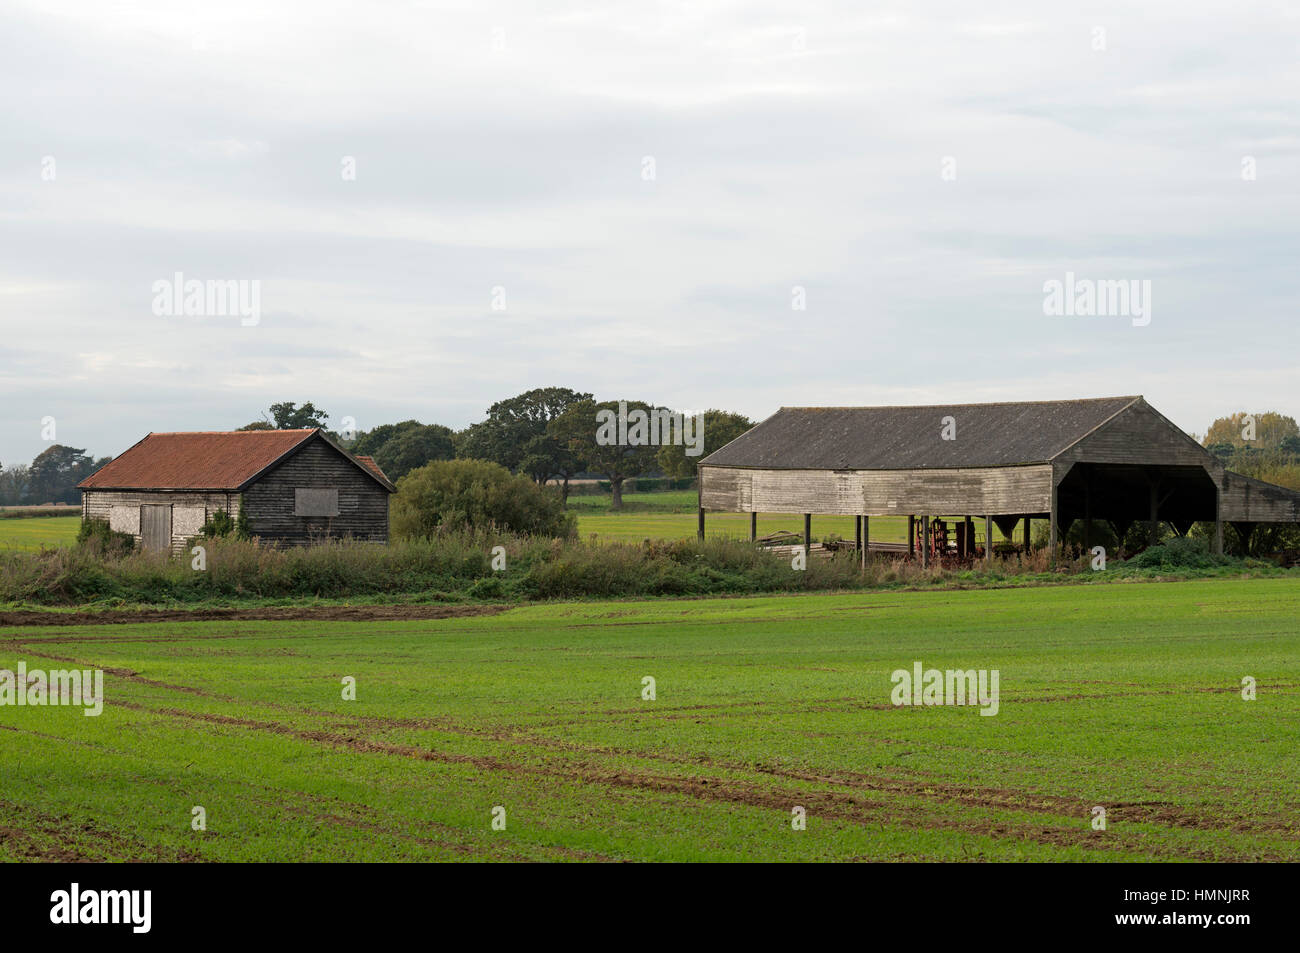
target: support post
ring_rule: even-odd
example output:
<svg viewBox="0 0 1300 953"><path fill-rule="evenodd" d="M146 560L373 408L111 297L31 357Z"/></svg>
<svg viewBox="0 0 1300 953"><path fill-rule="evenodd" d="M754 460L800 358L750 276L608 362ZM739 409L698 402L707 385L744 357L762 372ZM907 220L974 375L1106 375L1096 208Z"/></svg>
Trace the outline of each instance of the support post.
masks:
<svg viewBox="0 0 1300 953"><path fill-rule="evenodd" d="M1057 563L1058 533L1058 486L1053 482L1051 497L1049 519L1049 564L1054 569Z"/></svg>
<svg viewBox="0 0 1300 953"><path fill-rule="evenodd" d="M1149 512L1148 535L1148 546L1154 546L1157 542L1158 514L1158 485L1156 481L1151 481L1149 487ZM1216 519L1218 513L1216 504Z"/></svg>
<svg viewBox="0 0 1300 953"><path fill-rule="evenodd" d="M961 555L965 558L971 558L974 554L974 523L972 517L968 515L964 519L964 544L963 551Z"/></svg>
<svg viewBox="0 0 1300 953"><path fill-rule="evenodd" d="M750 523L749 538L751 542L756 542L757 536L757 512L751 512L750 517Z"/></svg>
<svg viewBox="0 0 1300 953"><path fill-rule="evenodd" d="M702 541L705 537L705 511L702 506L698 508L698 539Z"/></svg>
<svg viewBox="0 0 1300 953"><path fill-rule="evenodd" d="M991 517L986 515L984 519L985 547L985 552L984 557L986 565L991 564L993 549L993 525Z"/></svg>
<svg viewBox="0 0 1300 953"><path fill-rule="evenodd" d="M915 527L916 517L913 515L908 515L908 551L909 557L914 557L916 554L915 550L916 546L916 538Z"/></svg>
<svg viewBox="0 0 1300 953"><path fill-rule="evenodd" d="M1090 499L1090 481L1088 477L1088 472L1085 468L1083 471L1084 489L1084 509L1083 532L1083 548L1086 555L1090 550L1090 534L1091 522Z"/></svg>
<svg viewBox="0 0 1300 953"><path fill-rule="evenodd" d="M805 557L810 556L811 542L811 514L806 513L804 516L804 541Z"/></svg>
<svg viewBox="0 0 1300 953"><path fill-rule="evenodd" d="M930 534L930 517L927 515L922 517L922 538L921 553L922 567L925 568L929 566Z"/></svg>
<svg viewBox="0 0 1300 953"><path fill-rule="evenodd" d="M862 541L861 560L864 571L869 558L869 517L864 514L861 518Z"/></svg>
<svg viewBox="0 0 1300 953"><path fill-rule="evenodd" d="M1214 550L1215 555L1222 555L1223 551L1223 523L1221 511L1221 507L1222 489L1216 483L1215 531Z"/></svg>
<svg viewBox="0 0 1300 953"><path fill-rule="evenodd" d="M1031 517L1026 515L1024 519L1023 544L1024 551L1026 555L1030 552L1031 546Z"/></svg>
<svg viewBox="0 0 1300 953"><path fill-rule="evenodd" d="M859 551L862 547L863 537L863 517L859 515L855 517L855 549Z"/></svg>

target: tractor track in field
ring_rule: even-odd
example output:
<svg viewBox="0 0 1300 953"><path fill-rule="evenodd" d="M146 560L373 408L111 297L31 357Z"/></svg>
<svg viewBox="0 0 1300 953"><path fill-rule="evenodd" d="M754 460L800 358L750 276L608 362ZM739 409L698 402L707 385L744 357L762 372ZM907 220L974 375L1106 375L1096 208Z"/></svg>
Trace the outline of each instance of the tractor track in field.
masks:
<svg viewBox="0 0 1300 953"><path fill-rule="evenodd" d="M1007 810L1086 818L1092 803L1064 797L924 780L901 779L848 771L806 772L776 767L608 747L586 746L512 729L496 728L474 729L444 718L390 719L374 716L340 716L343 732L297 728L277 723L223 715L198 713L117 701L124 708L294 736L306 741L413 758L473 765L484 769L514 773L515 766L499 759L463 755L377 741L349 729L357 722L369 728L412 728L433 730L574 754L634 758L678 766L711 768L743 773L757 772L788 781L857 787L896 796L914 797L971 808ZM1272 835L1291 832L1296 824L1285 818L1223 817L1221 807L1198 812L1166 802L1127 802L1106 804L1109 819L1195 830L1225 831L1225 823L1236 833ZM152 687L173 690L229 704L248 704L244 699L147 678L130 670L109 668L104 671ZM737 702L720 705L683 706L670 713L655 713L655 717L689 718L704 711L765 706L770 702ZM1032 700L1045 702L1077 697L1115 698L1141 694L1171 694L1171 690L1089 696L1051 696ZM290 714L320 717L321 712L303 707L257 703ZM863 706L859 704L808 709L831 711L866 709L892 709L893 705ZM32 654L82 666L90 664L77 659L39 653ZM611 709L606 714L645 714L642 709ZM579 773L566 778L587 783L602 782ZM1217 693L1236 689L1199 686L1196 691ZM1089 839L1085 846L1097 846Z"/></svg>
<svg viewBox="0 0 1300 953"><path fill-rule="evenodd" d="M197 862L204 859L186 848L167 848L160 845L150 845L123 834L105 830L88 821L59 816L3 799L0 803L0 845L26 860L57 862L97 862L122 858L135 861L158 862ZM96 850L91 844L104 844L102 849ZM87 838L91 839L89 845L83 842Z"/></svg>
<svg viewBox="0 0 1300 953"><path fill-rule="evenodd" d="M384 718L377 716L334 715L305 707L252 702L211 691L147 678L130 669L104 668L106 672L139 684L236 705L252 704L293 715L337 719L331 730L299 728L274 722L116 701L111 704L149 713L295 737L299 740L357 751L472 766L482 770L771 809L785 811L799 803L823 816L866 825L902 824L915 829L948 828L994 836L1026 839L1055 846L1124 851L1171 857L1222 858L1223 853L1190 851L1162 844L1150 844L1141 832L1113 832L1098 837L1088 826L1090 802L1054 795L846 771L802 771L778 766L578 744L511 728L466 726L446 718ZM1197 810L1162 801L1107 802L1108 819L1187 830L1269 836L1292 833L1293 820L1278 816L1224 816L1222 804ZM497 758L445 752L367 738L369 731L405 728L432 730L580 756L563 764L529 765ZM784 790L733 779L659 774L592 763L590 757L627 757L677 767L769 776L779 781L855 788L855 792ZM899 797L962 809L1012 811L1058 818L1078 818L1079 829L945 818L925 806L896 803ZM1192 691L1208 693L1236 692L1236 686L1202 686L1187 688L1003 699L1004 703L1069 701L1088 698L1111 699ZM771 708L769 700L682 706L654 713L653 718L691 718L704 712ZM415 837L379 825L368 827L331 812L304 811L308 815L397 837ZM863 705L847 696L807 711L890 710L893 705ZM1294 855L1253 853L1247 849L1230 855L1243 860L1295 860ZM607 709L605 715L647 715L645 708ZM89 662L48 653L31 654L85 667ZM463 846L430 838L427 843L459 852ZM857 790L886 796L886 800L864 798ZM583 859L609 859L598 855L572 854ZM540 726L563 727L566 720ZM1297 687L1293 682L1271 687Z"/></svg>
<svg viewBox="0 0 1300 953"><path fill-rule="evenodd" d="M165 622L230 621L393 621L439 619L492 615L511 609L514 605L454 605L399 604L389 605L254 607L183 609L101 610L68 613L31 610L0 610L0 628L31 626L95 626Z"/></svg>
<svg viewBox="0 0 1300 953"><path fill-rule="evenodd" d="M885 779L847 773L805 773L760 766L708 762L710 767L764 774L784 780L825 785L862 786L872 793L946 802L960 809L993 809L1078 818L1076 830L1059 826L1017 825L1012 821L975 821L939 815L924 806L871 798L854 792L777 788L734 779L658 774L573 760L560 764L525 764L496 757L462 754L375 740L358 734L297 728L275 722L118 702L125 707L174 718L275 734L353 751L465 766L522 777L678 795L697 800L735 804L787 813L795 804L805 806L813 815L869 826L901 825L915 830L948 829L994 837L1029 840L1050 846L1135 853L1170 858L1224 859L1226 852L1192 851L1149 840L1143 831L1111 831L1101 837L1089 828L1088 807L1078 800L932 782ZM1163 802L1128 802L1108 806L1108 819L1223 833L1225 826L1209 822L1212 812L1200 814ZM1228 857L1239 860L1295 860L1291 855L1246 849L1227 852ZM1275 834L1292 828L1283 822L1263 826L1245 820L1232 829L1238 833ZM660 761L677 764L681 761L663 756ZM653 755L637 753L638 757L655 760Z"/></svg>
<svg viewBox="0 0 1300 953"><path fill-rule="evenodd" d="M883 774L869 774L845 769L809 772L767 764L749 763L706 756L677 756L655 751L579 744L510 729L472 729L440 719L408 719L397 722L374 718L380 727L413 727L513 743L590 756L630 758L696 768L709 768L740 773L759 773L793 781L844 786L948 802L971 807L990 808L1086 818L1096 801L1003 788L990 788L929 779L902 778ZM1205 822L1209 809L1200 812L1163 801L1133 801L1107 803L1108 818L1182 828L1221 831L1224 825ZM1287 834L1298 827L1293 818L1274 816L1263 822L1258 816L1229 818L1236 833Z"/></svg>

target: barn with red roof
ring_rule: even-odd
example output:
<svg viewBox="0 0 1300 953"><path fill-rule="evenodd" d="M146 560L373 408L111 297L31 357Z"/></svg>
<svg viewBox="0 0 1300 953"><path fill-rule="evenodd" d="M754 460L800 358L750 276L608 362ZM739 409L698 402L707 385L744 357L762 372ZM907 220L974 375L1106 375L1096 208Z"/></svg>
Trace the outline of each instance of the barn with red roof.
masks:
<svg viewBox="0 0 1300 953"><path fill-rule="evenodd" d="M218 510L237 519L242 511L253 536L279 544L304 544L323 539L351 538L373 542L388 541L388 499L395 488L372 458L347 454L317 429L152 433L80 483L83 520L104 520L116 531L131 534L146 550L171 550L184 546Z"/></svg>

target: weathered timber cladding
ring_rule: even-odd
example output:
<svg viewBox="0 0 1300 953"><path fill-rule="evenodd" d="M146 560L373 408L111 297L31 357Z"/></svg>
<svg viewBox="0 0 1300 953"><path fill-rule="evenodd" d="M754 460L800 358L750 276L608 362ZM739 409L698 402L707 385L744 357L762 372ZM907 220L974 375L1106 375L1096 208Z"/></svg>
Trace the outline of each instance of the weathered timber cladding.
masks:
<svg viewBox="0 0 1300 953"><path fill-rule="evenodd" d="M180 550L187 540L195 536L202 525L214 512L221 510L236 518L239 512L239 494L231 492L178 492L135 490L83 490L82 519L106 521L116 530L130 533L138 544L142 543L139 510L142 505L170 505L173 509L171 544L173 550Z"/></svg>
<svg viewBox="0 0 1300 953"><path fill-rule="evenodd" d="M1284 488L1229 471L1225 472L1221 498L1222 518L1227 521L1256 522L1300 522L1300 492Z"/></svg>
<svg viewBox="0 0 1300 953"><path fill-rule="evenodd" d="M337 538L348 536L365 541L386 542L388 537L388 492L358 467L333 448L319 440L307 445L245 489L243 497L253 535L293 544L303 544L326 537ZM296 492L300 488L338 489L338 515L333 517L304 517L294 515Z"/></svg>
<svg viewBox="0 0 1300 953"><path fill-rule="evenodd" d="M701 504L706 510L745 512L892 515L962 513L997 514L1037 513L1047 511L1051 500L1052 466L1048 464L1017 467L923 469L856 471L739 469L711 466L700 466Z"/></svg>
<svg viewBox="0 0 1300 953"><path fill-rule="evenodd" d="M1118 464L1204 467L1217 484L1223 470L1222 464L1211 454L1143 401L1138 401L1121 412L1112 419L1054 457L1059 473L1063 474L1075 462Z"/></svg>
<svg viewBox="0 0 1300 953"><path fill-rule="evenodd" d="M934 427L938 407L830 408L786 408L700 462L700 504L705 510L856 515L986 515L994 517L1052 515L1055 525L1066 527L1075 519L1149 520L1156 505L1159 519L1176 522L1208 521L1221 520L1248 522L1300 522L1300 492L1226 472L1222 462L1139 397L1088 400L953 406L958 438L946 442Z"/></svg>

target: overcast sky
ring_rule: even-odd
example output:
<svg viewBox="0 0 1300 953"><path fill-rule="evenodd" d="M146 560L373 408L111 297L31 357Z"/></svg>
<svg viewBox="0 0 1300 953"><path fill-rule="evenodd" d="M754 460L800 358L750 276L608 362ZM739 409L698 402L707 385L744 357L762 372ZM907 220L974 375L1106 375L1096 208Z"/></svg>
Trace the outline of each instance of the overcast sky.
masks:
<svg viewBox="0 0 1300 953"><path fill-rule="evenodd" d="M0 462L27 462L42 449L41 418L55 417L58 442L116 455L149 431L231 429L257 418L272 401L309 401L364 428L410 417L459 428L480 418L491 401L552 384L688 409L717 406L763 418L780 406L930 403L1142 394L1184 429L1202 432L1213 417L1235 410L1300 412L1297 294L1300 289L1300 7L1286 3L947 3L691 2L159 3L6 2L0 19ZM1044 282L1078 279L1151 281L1151 319L1044 315ZM155 314L153 284L180 272L188 279L260 282L261 319Z"/></svg>

